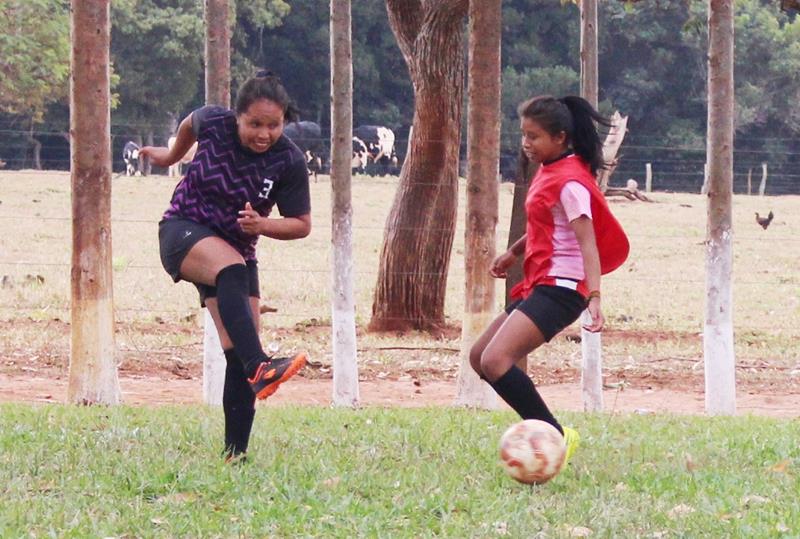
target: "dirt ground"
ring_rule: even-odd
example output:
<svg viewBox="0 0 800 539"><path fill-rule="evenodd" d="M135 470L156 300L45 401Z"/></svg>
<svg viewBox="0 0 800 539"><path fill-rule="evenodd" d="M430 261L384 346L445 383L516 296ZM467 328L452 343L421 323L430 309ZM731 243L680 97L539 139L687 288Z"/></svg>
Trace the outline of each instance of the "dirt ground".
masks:
<svg viewBox="0 0 800 539"><path fill-rule="evenodd" d="M373 379L361 381L359 385L361 404L365 406L452 406L456 384L449 380L436 380L424 382ZM701 391L678 391L666 389L641 389L629 388L606 389L604 393L605 411L612 413L629 413L648 414L652 413L703 414L704 397ZM154 406L172 404L202 404L201 380L144 376L124 376L120 378L123 403L136 406ZM0 374L0 402L58 403L66 399L66 379ZM274 396L263 402L260 406L293 405L325 406L330 404L332 383L331 379L310 379L300 376L281 387ZM737 397L737 413L787 418L800 418L800 394L751 394L741 391ZM542 386L538 389L553 409L578 411L582 409L580 387L578 383L564 383ZM497 406L506 406L500 400Z"/></svg>
<svg viewBox="0 0 800 539"><path fill-rule="evenodd" d="M665 354L619 360L624 355L604 352L604 405L606 412L702 414L704 409L702 357L690 356L674 357L674 350L686 345L690 349L703 349L697 334L615 331L604 332L604 349L611 351L648 342L664 344ZM415 344L406 337L378 341L374 335L359 339L360 403L365 406L453 406L459 362L458 351L459 332L454 327L452 333ZM161 324L117 324L117 340L120 382L123 403L137 406L202 403L202 340L195 325ZM0 330L6 337L0 350L0 402L56 403L66 401L70 326L60 320L0 322ZM737 357L737 413L789 418L800 418L800 366L789 363ZM286 343L298 338L311 346L311 357L322 359L310 363L297 378L286 384L261 406L294 404L329 406L332 393L331 367L325 356L330 326L284 329L279 337ZM565 361L564 353L579 353L579 335L567 332L549 345L553 356L541 355L527 369L548 403L556 410L582 410L579 358ZM165 345L166 335L185 337L186 341Z"/></svg>

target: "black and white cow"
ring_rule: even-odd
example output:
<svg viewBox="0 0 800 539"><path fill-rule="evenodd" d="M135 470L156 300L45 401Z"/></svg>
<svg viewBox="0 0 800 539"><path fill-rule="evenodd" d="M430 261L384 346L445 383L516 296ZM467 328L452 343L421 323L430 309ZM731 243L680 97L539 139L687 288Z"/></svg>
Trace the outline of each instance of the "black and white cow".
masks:
<svg viewBox="0 0 800 539"><path fill-rule="evenodd" d="M365 142L359 138L354 136L352 140L353 150L351 164L352 174L365 174L367 167L369 154Z"/></svg>
<svg viewBox="0 0 800 539"><path fill-rule="evenodd" d="M398 162L395 147L395 135L391 129L383 126L364 125L357 127L354 131L354 154L353 159L356 159L355 143L356 139L362 142L366 147L367 154L363 169L367 171L367 161L375 165L374 169L377 174L385 175L396 169Z"/></svg>
<svg viewBox="0 0 800 539"><path fill-rule="evenodd" d="M308 121L300 121L286 124L284 128L284 133L290 140L296 144L306 157L307 167L310 175L313 175L315 179L322 168L324 152L324 146L321 134L321 128L317 123Z"/></svg>
<svg viewBox="0 0 800 539"><path fill-rule="evenodd" d="M127 176L141 175L142 173L140 166L139 152L140 148L134 141L129 141L124 145L123 152L123 158L126 168L125 172Z"/></svg>

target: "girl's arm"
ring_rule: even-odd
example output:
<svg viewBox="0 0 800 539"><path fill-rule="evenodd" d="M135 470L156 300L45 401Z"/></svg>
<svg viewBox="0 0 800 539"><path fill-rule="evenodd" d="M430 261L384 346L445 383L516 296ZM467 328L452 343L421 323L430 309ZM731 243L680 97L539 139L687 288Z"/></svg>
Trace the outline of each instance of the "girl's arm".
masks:
<svg viewBox="0 0 800 539"><path fill-rule="evenodd" d="M526 235L523 235L520 239L515 242L508 250L495 258L490 268L490 273L493 277L500 278L507 278L507 271L514 263L516 258L524 254L526 242Z"/></svg>
<svg viewBox="0 0 800 539"><path fill-rule="evenodd" d="M598 250L592 220L584 214L570 222L574 231L582 253L584 264L585 281L590 292L587 308L592 318L592 324L584 327L589 331L595 332L601 331L604 325L604 319L600 306L600 292L601 270Z"/></svg>
<svg viewBox="0 0 800 539"><path fill-rule="evenodd" d="M176 139L172 148L162 147L155 147L145 146L140 151L140 155L150 158L153 165L164 167L168 167L178 162L186 153L197 140L192 128L192 115L190 114L179 125L176 135Z"/></svg>
<svg viewBox="0 0 800 539"><path fill-rule="evenodd" d="M518 257L521 256L525 253L527 235L523 234L508 250Z"/></svg>
<svg viewBox="0 0 800 539"><path fill-rule="evenodd" d="M263 217L254 210L249 202L247 202L244 210L239 212L238 222L245 233L253 235L263 235L270 238L281 240L288 240L304 238L311 232L311 218L310 214L306 214L295 217L271 218Z"/></svg>

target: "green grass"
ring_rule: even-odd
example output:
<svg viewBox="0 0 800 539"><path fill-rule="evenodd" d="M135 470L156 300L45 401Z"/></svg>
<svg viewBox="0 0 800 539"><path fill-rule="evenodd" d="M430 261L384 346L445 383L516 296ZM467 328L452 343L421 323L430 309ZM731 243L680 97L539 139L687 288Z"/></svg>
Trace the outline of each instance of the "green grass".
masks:
<svg viewBox="0 0 800 539"><path fill-rule="evenodd" d="M241 467L224 466L220 460L221 412L204 408L118 408L4 405L0 407L0 525L1 537L461 537L570 537L590 528L594 537L797 537L800 532L800 480L798 476L800 423L756 418L704 418L652 416L565 415L583 433L583 444L568 471L540 488L521 485L506 476L497 463L497 441L504 428L515 419L511 414L447 409L392 410L372 408L361 411L262 407L257 415L250 462Z"/></svg>

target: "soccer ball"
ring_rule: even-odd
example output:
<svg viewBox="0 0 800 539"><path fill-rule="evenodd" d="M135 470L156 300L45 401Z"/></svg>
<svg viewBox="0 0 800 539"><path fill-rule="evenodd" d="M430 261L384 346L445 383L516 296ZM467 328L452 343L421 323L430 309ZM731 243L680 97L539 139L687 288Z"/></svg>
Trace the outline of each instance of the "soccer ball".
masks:
<svg viewBox="0 0 800 539"><path fill-rule="evenodd" d="M564 461L566 448L563 435L553 426L543 421L537 420L524 420L513 425L506 430L500 441L500 462L510 476L520 482L528 484L543 484L559 473Z"/></svg>

